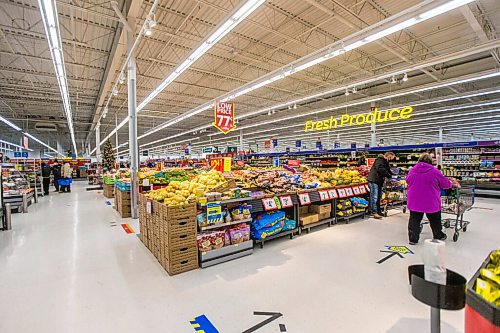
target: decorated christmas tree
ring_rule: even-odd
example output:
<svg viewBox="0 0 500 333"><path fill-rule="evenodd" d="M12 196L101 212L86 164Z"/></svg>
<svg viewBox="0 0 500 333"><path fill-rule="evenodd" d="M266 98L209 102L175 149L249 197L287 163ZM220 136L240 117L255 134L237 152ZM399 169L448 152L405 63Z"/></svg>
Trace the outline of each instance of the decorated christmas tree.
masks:
<svg viewBox="0 0 500 333"><path fill-rule="evenodd" d="M104 143L103 147L102 158L103 169L109 171L110 171L114 168L115 164L115 157L111 141L109 139Z"/></svg>

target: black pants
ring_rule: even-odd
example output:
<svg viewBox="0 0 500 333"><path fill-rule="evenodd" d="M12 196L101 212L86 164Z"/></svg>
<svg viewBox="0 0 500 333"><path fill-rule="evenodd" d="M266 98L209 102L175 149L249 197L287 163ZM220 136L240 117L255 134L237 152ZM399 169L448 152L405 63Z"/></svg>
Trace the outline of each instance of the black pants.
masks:
<svg viewBox="0 0 500 333"><path fill-rule="evenodd" d="M410 214L408 228L409 241L414 242L418 242L421 230L421 222L423 218L424 214L420 212L410 211ZM433 213L425 213L429 220L433 235L433 239L440 239L444 237L444 233L442 232L441 217L441 211Z"/></svg>
<svg viewBox="0 0 500 333"><path fill-rule="evenodd" d="M58 180L61 178L57 177L54 177L54 185L56 192L59 192L60 188L59 190L59 184Z"/></svg>
<svg viewBox="0 0 500 333"><path fill-rule="evenodd" d="M51 178L44 178L42 179L43 189L44 195L49 195L50 179Z"/></svg>
<svg viewBox="0 0 500 333"><path fill-rule="evenodd" d="M70 185L61 185L60 188L60 192L71 192L71 190Z"/></svg>

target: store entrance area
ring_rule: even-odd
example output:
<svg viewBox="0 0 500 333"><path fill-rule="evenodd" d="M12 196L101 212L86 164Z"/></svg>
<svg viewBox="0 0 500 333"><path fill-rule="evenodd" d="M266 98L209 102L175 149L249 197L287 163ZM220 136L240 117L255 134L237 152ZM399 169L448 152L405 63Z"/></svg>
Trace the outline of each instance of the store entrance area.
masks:
<svg viewBox="0 0 500 333"><path fill-rule="evenodd" d="M102 191L87 191L84 182L74 182L71 193L55 194L40 199L38 204L30 207L30 214L13 214L13 231L0 233L0 332L164 332L189 333L193 331L190 320L203 314L220 333L243 332L269 317L252 315L254 311L276 312L284 315L261 328L256 332L360 332L421 333L429 330L429 308L415 300L409 292L407 266L422 262L423 245L408 245L407 232L408 213L389 209L388 216L378 221L368 217L328 227L320 226L292 239L284 238L266 243L263 249L255 248L252 255L211 267L195 270L170 277L138 237L139 227L137 220L121 219L109 200L103 197ZM464 214L464 218L471 222L466 233L461 233L458 243L447 239L447 267L469 280L491 250L498 247L500 207L495 199L476 198L474 208ZM464 332L464 315L462 311L442 311L442 333ZM386 255L387 246L405 246L413 252L391 257L379 263ZM425 225L421 240L431 237L430 227ZM449 239L453 232L446 228Z"/></svg>

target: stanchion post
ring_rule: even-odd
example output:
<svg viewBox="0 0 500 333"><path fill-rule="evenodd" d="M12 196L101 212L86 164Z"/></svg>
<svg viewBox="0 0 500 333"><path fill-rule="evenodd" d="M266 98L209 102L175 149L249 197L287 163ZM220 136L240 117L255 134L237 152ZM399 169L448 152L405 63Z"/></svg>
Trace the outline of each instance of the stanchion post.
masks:
<svg viewBox="0 0 500 333"><path fill-rule="evenodd" d="M11 212L11 205L10 203L6 203L5 206L5 228L6 230L10 230L12 229L11 222L11 217L12 219Z"/></svg>
<svg viewBox="0 0 500 333"><path fill-rule="evenodd" d="M28 212L28 208L27 195L26 193L23 193L22 198L22 203L23 213L27 213Z"/></svg>
<svg viewBox="0 0 500 333"><path fill-rule="evenodd" d="M431 308L431 333L440 333L441 331L440 309L432 307Z"/></svg>

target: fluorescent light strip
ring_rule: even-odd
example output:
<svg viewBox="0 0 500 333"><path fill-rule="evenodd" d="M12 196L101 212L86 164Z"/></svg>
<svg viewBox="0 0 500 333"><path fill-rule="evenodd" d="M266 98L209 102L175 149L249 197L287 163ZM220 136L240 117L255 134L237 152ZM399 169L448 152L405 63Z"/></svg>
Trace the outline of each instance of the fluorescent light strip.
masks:
<svg viewBox="0 0 500 333"><path fill-rule="evenodd" d="M251 82L243 86L238 89L223 96L219 99L226 100L233 99L293 74L340 55L347 51L350 51L404 29L474 1L475 0L452 0L424 12L402 22L397 23L390 27L381 30L354 42L348 42L352 39L376 29L386 23L396 21L408 13L421 11L422 5L427 5L432 6L436 1L427 1L426 3L417 5L365 29L346 38L347 44L342 40L291 63L286 66L272 72L260 79ZM173 125L183 120L196 115L208 109L214 105L214 100L196 109L185 113L183 116L173 119L145 133L141 138Z"/></svg>
<svg viewBox="0 0 500 333"><path fill-rule="evenodd" d="M0 117L0 121L4 122L5 124L18 131L21 131L22 129L5 118L1 116Z"/></svg>
<svg viewBox="0 0 500 333"><path fill-rule="evenodd" d="M64 57L59 28L58 15L57 8L55 0L38 0L38 2L46 34L58 84L59 86L63 104L63 108L66 116L69 130L73 146L74 152L77 153L77 148L74 131L69 93L65 68Z"/></svg>
<svg viewBox="0 0 500 333"><path fill-rule="evenodd" d="M187 56L185 60L172 71L156 89L147 96L145 100L138 105L137 112L139 112L180 75L186 70L204 54L209 50L221 39L231 31L249 15L265 2L265 0L248 0L229 16L226 21L216 28L216 30L202 42L200 46ZM111 132L114 133L122 127L128 122L128 117ZM106 140L105 138L100 144L102 145ZM186 119L182 117L179 121ZM145 136L141 136L137 138L140 139ZM96 150L94 149L91 154Z"/></svg>
<svg viewBox="0 0 500 333"><path fill-rule="evenodd" d="M265 122L251 124L246 126L239 126L240 130L254 127L267 125L273 123L290 120L312 115L340 109L352 106L361 105L370 102L383 100L403 96L405 95L437 89L453 85L480 80L488 78L500 76L500 71L496 70L483 72L478 76L468 75L467 78L455 81L452 80L442 81L437 85L428 85L422 88L416 89L409 91L405 91L393 94L362 101L354 102L346 106L342 106L330 107L302 114L265 121ZM214 135L219 135L218 133Z"/></svg>
<svg viewBox="0 0 500 333"><path fill-rule="evenodd" d="M412 105L416 106L434 104L455 100L497 93L500 93L500 89L495 89L493 90L489 90L477 92L469 94L461 94L460 96L448 97L412 104ZM410 94L414 94L415 90L410 90L403 93L405 94L399 93L392 95L381 96L383 98L370 99L366 99L362 101L353 102L346 105L338 105L340 106L315 111L312 113L317 113L336 110L363 104L366 104L378 100L390 99L394 97ZM206 128L204 127L200 127L196 129L176 134L172 136L141 145L143 147L163 141L168 140ZM438 85L438 89L444 86L458 84L454 82L442 82ZM475 78L475 80L479 80L489 76L492 73L487 73ZM461 82L465 80L472 80L472 78L467 78L456 81ZM290 126L290 127L299 126L303 126L299 124ZM219 135L219 133L216 133L208 136ZM259 126L266 125L263 123L259 123ZM246 129L246 127L240 127L240 129ZM280 129L281 128L275 128L272 130ZM303 116L311 114L309 113Z"/></svg>
<svg viewBox="0 0 500 333"><path fill-rule="evenodd" d="M139 112L179 76L203 55L209 50L221 39L234 29L241 22L261 5L266 1L264 0L248 0L229 16L224 23L217 27L213 33L209 36L190 54L186 58L182 63L172 70L172 71L157 88L146 97L137 107L137 112Z"/></svg>
<svg viewBox="0 0 500 333"><path fill-rule="evenodd" d="M416 104L412 103L412 105L416 106L432 104L461 99L485 95L489 94L500 93L499 88L494 90L490 90L482 91L470 94L461 94L460 96L448 97L440 99L436 99L425 102L417 103ZM412 90L410 91L405 91L404 90L405 94L397 93L399 94L382 96L382 98L370 99L364 99L360 101L357 101L331 108L327 108L325 111L319 110L314 113L317 113L336 110L368 103L379 100L389 99L395 97L410 94L412 94L416 91ZM153 144L178 137L184 135L188 134L194 131L199 131L211 127L211 125L206 126L201 126L196 129L176 134L172 136L165 138L160 139L141 145L141 147L147 146ZM274 108L267 108L255 112L252 114L263 113L260 111L266 111ZM220 133L215 133L213 134L209 134L209 136L220 135ZM457 84L452 82L449 83L445 82L445 85ZM477 80L483 79L483 76L480 76ZM247 115L242 115L241 117L237 117L237 119L244 117ZM245 129L245 127L239 127L239 129ZM282 104L285 106L291 103ZM439 88L443 87L440 84L438 87ZM489 72L485 77L488 77ZM310 112L305 115L311 114Z"/></svg>
<svg viewBox="0 0 500 333"><path fill-rule="evenodd" d="M26 132L23 132L23 134L37 142L51 150L55 152L61 156L65 156L64 155L60 153L55 149L50 146L37 138L30 134Z"/></svg>
<svg viewBox="0 0 500 333"><path fill-rule="evenodd" d="M23 149L23 150L32 151L33 151L33 149L25 148L23 146L12 143L4 140L0 140L0 143L8 144L8 145Z"/></svg>
<svg viewBox="0 0 500 333"><path fill-rule="evenodd" d="M415 117L457 110L464 108L464 109L473 107L475 106L471 104L463 107L459 107L429 110L418 113L415 114ZM411 127L411 125L417 122L428 121L428 120L462 116L462 114L458 115L454 115L440 116L436 118L417 119L408 121L405 122L404 127ZM320 133L316 132L314 133L310 133L299 135L297 134L289 136L281 136L281 138L285 138L304 137L328 135L327 133ZM223 142L229 138L225 138L219 139L198 143L195 145L219 144ZM334 135L345 132L350 132L348 133L356 132L356 129L334 129L329 135ZM466 115L484 114L483 113L500 111L500 109L491 109L472 113L467 113ZM253 136L244 138L244 140L249 140L269 138L271 135L264 135L262 136ZM396 128L398 127L392 124L382 124L377 127L377 129L382 129L385 127ZM495 102L488 102L481 105L475 105L478 106L483 106L495 104L499 104L500 100ZM296 127L303 126L303 124L297 124ZM359 131L366 131L366 128L363 128ZM282 128L275 128L276 131ZM303 131L299 131L297 132L303 133ZM386 110L381 110L382 112Z"/></svg>

